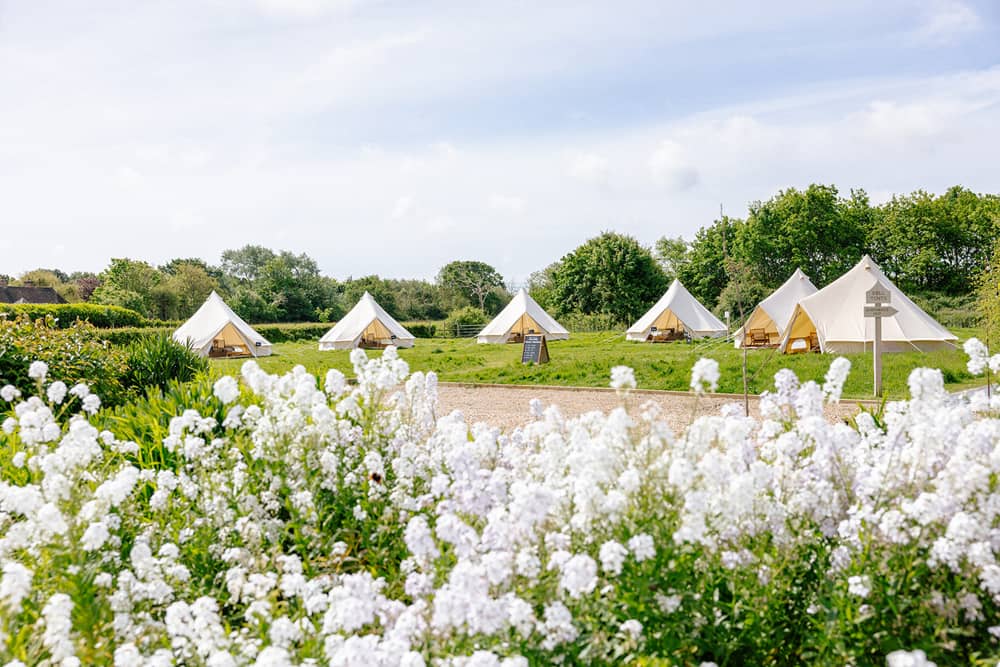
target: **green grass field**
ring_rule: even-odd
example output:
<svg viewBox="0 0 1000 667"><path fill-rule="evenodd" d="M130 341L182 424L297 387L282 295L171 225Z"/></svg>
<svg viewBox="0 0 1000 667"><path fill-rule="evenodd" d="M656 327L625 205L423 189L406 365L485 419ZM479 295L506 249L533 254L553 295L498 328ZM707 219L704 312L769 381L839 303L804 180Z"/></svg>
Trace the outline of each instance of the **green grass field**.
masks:
<svg viewBox="0 0 1000 667"><path fill-rule="evenodd" d="M474 339L418 339L415 348L401 350L400 355L410 364L411 370L436 371L442 381L488 383L604 387L608 386L610 367L621 364L634 367L640 389L688 390L691 366L702 356L718 360L721 369L720 392L737 393L742 391L741 371L742 353L724 341L703 341L692 344L678 343L656 344L626 342L621 332L574 334L569 341L548 342L551 362L543 365L521 365L521 345L478 345ZM883 383L887 397L900 398L907 395L906 381L911 370L918 367L940 368L950 389L972 386L976 380L966 371L966 356L959 349L925 354L917 352L884 355ZM748 354L749 388L753 394L771 388L774 373L782 367L790 368L803 380L822 381L833 355L784 355L768 350L754 350ZM284 372L299 364L312 373L322 375L330 368L336 368L352 376L348 351L318 351L316 341L275 344L273 356L258 359L260 365L270 372ZM848 355L852 363L852 371L844 391L845 398L867 398L872 396L872 360L870 355ZM215 360L212 367L222 373L237 373L244 360ZM971 329L954 332L962 339L975 334ZM369 356L381 353L370 349Z"/></svg>

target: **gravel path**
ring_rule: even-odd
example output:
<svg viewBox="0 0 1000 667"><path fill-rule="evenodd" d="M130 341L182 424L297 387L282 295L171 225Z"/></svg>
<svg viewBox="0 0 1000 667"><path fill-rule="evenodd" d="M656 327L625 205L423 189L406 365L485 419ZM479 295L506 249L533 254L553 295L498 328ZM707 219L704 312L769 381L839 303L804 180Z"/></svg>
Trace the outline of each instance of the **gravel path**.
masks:
<svg viewBox="0 0 1000 667"><path fill-rule="evenodd" d="M568 418L595 410L606 412L621 404L616 392L591 389L516 386L502 387L494 385L481 386L441 383L439 387L439 414L444 415L459 409L470 422L484 422L508 431L530 420L529 401L538 397L545 405L556 404ZM679 431L691 421L693 415L717 414L724 404L743 400L731 397L706 396L696 400L693 395L668 392L636 392L630 401L637 406L651 400L661 406L662 416L675 431ZM827 406L827 418L838 419L853 415L858 411L857 402L847 402L834 406ZM756 396L750 398L750 415L758 416Z"/></svg>

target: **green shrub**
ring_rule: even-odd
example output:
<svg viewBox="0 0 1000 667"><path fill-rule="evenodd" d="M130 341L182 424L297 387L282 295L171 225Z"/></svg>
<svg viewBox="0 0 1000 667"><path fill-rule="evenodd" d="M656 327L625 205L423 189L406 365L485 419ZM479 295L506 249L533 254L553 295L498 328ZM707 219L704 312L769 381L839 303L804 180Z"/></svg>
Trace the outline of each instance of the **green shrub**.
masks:
<svg viewBox="0 0 1000 667"><path fill-rule="evenodd" d="M125 399L127 393L120 381L125 369L125 354L102 339L97 328L85 322L75 322L67 328L58 328L52 318L33 319L25 313L12 320L0 318L0 384L13 384L26 395L35 393L35 382L27 376L29 367L33 361L43 361L49 366L49 376L62 380L68 385L85 382L98 394L104 405L116 405Z"/></svg>
<svg viewBox="0 0 1000 667"><path fill-rule="evenodd" d="M291 323L287 324L276 324L254 325L256 331L271 343L280 343L297 341L318 340L334 325L327 323Z"/></svg>
<svg viewBox="0 0 1000 667"><path fill-rule="evenodd" d="M71 304L0 304L0 318L24 315L33 320L53 318L53 326L60 328L69 328L77 319L86 321L98 328L143 326L149 324L141 314L135 311L115 306L80 303Z"/></svg>
<svg viewBox="0 0 1000 667"><path fill-rule="evenodd" d="M434 338L437 332L437 325L426 323L412 323L408 324L404 324L404 327L417 338Z"/></svg>
<svg viewBox="0 0 1000 667"><path fill-rule="evenodd" d="M606 314L593 314L587 315L579 313L572 313L557 318L560 324L572 333L587 332L623 331L632 324L619 321L614 316Z"/></svg>
<svg viewBox="0 0 1000 667"><path fill-rule="evenodd" d="M146 336L153 335L171 335L176 327L141 327L128 327L101 329L97 330L97 335L102 339L115 346L124 347Z"/></svg>
<svg viewBox="0 0 1000 667"><path fill-rule="evenodd" d="M145 334L125 347L126 367L122 380L123 386L128 390L142 395L150 387L165 389L170 381L187 382L194 379L199 373L208 372L208 361L184 345L173 340L168 333Z"/></svg>
<svg viewBox="0 0 1000 667"><path fill-rule="evenodd" d="M477 308L471 306L467 306L451 312L445 321L443 327L445 336L452 337L461 337L472 336L476 334L478 330L488 322L490 318L485 312Z"/></svg>
<svg viewBox="0 0 1000 667"><path fill-rule="evenodd" d="M981 315L978 309L975 294L959 295L949 295L938 292L925 292L909 295L915 303L936 320L945 327L965 328L978 327L981 322Z"/></svg>

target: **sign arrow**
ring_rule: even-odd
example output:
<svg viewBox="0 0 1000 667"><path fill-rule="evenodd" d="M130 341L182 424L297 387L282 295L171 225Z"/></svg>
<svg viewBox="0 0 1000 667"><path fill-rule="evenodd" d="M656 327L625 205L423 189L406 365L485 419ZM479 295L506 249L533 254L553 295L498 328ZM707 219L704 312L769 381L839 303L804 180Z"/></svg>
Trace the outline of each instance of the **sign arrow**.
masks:
<svg viewBox="0 0 1000 667"><path fill-rule="evenodd" d="M885 317L890 317L894 315L898 312L894 307L887 305L880 305L876 306L864 306L864 317L874 317L878 318Z"/></svg>

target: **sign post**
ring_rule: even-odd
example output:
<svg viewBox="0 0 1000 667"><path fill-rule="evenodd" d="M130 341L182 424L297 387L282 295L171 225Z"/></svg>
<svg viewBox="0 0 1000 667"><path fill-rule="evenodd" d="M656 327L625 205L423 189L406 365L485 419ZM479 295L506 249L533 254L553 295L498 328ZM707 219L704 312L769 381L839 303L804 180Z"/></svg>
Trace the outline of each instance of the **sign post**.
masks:
<svg viewBox="0 0 1000 667"><path fill-rule="evenodd" d="M541 364L549 362L549 356L545 336L541 334L526 334L523 339L522 358L522 364L531 363Z"/></svg>
<svg viewBox="0 0 1000 667"><path fill-rule="evenodd" d="M882 397L882 362L881 358L882 318L894 316L898 312L894 307L887 305L891 300L891 292L878 281L866 292L865 297L864 318L874 318L873 364L874 368L874 397Z"/></svg>

